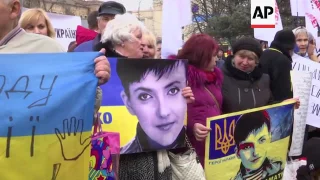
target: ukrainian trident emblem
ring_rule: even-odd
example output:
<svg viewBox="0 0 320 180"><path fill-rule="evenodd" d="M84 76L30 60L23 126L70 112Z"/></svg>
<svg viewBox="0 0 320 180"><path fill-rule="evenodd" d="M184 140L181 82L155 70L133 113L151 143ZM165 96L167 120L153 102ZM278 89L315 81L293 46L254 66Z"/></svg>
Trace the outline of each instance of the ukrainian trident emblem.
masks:
<svg viewBox="0 0 320 180"><path fill-rule="evenodd" d="M220 151L224 154L227 154L230 148L231 147L235 145L234 134L235 127L236 125L236 121L234 120L232 120L229 126L229 129L227 126L227 119L224 119L223 126L223 131L219 124L215 124L215 139L216 137L215 144L215 150L222 150Z"/></svg>

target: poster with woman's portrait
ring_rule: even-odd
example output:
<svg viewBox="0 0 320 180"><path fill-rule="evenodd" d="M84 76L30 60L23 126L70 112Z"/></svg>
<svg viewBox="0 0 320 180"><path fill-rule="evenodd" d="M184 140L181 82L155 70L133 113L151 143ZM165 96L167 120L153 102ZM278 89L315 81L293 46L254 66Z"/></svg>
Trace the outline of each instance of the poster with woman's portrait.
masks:
<svg viewBox="0 0 320 180"><path fill-rule="evenodd" d="M181 95L182 89L186 87L187 60L181 60L145 59L109 59L112 71L110 81L101 87L103 96L102 105L99 112L103 130L111 132L119 132L120 136L121 154L127 154L152 151L163 149L173 149L185 146L185 135L184 122L187 106L185 98Z"/></svg>
<svg viewBox="0 0 320 180"><path fill-rule="evenodd" d="M222 180L269 180L282 179L284 167L286 163L289 142L293 121L293 114L294 102L286 102L284 103L228 114L213 118L208 118L206 126L212 129L206 143L206 150L205 169L207 180L213 180L217 179Z"/></svg>

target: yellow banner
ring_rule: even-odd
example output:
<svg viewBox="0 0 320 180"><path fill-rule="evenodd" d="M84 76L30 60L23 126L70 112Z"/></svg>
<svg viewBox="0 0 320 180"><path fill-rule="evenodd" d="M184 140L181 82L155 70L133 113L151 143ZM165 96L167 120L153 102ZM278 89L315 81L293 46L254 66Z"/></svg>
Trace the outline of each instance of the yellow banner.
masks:
<svg viewBox="0 0 320 180"><path fill-rule="evenodd" d="M207 127L212 129L206 141L206 147L205 170L207 180L241 180L245 179L260 180L264 179L269 180L282 179L283 171L286 161L288 149L288 145L290 137L293 120L293 101L278 104L224 115L207 119Z"/></svg>

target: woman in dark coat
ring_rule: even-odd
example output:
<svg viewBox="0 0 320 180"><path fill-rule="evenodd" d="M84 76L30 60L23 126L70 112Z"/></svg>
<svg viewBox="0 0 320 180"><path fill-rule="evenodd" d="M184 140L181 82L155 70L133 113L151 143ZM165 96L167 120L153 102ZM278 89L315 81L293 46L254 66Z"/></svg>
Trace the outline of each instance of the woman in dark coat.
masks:
<svg viewBox="0 0 320 180"><path fill-rule="evenodd" d="M223 113L230 113L254 108L268 105L272 103L276 103L273 98L270 86L270 78L268 74L264 74L261 67L259 63L259 59L263 52L259 42L252 38L242 38L236 42L233 46L233 55L228 57L226 61L222 70L224 75L224 79L222 87L223 95L223 104L222 109Z"/></svg>
<svg viewBox="0 0 320 180"><path fill-rule="evenodd" d="M261 56L262 52L259 42L254 39L250 38L242 38L235 43L233 47L233 52L234 56L229 56L226 60L224 66L222 70L224 75L224 79L222 88L223 92L223 104L222 109L223 113L229 113L257 107L264 106L272 102L272 94L270 88L270 79L267 74L263 74L261 68L259 64L259 57Z"/></svg>

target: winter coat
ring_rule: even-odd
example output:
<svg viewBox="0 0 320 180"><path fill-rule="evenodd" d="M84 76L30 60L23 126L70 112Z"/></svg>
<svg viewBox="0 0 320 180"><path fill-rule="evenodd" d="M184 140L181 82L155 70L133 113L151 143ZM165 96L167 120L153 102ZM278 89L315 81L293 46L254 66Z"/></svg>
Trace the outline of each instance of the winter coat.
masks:
<svg viewBox="0 0 320 180"><path fill-rule="evenodd" d="M235 68L232 62L234 56L229 56L226 60L225 65L222 70L223 71L224 79L222 88L223 96L223 104L222 109L223 113L230 113L244 110L264 106L270 104L272 101L272 95L270 87L270 79L267 74L263 74L260 66L259 65L255 68L253 72L249 73L244 72Z"/></svg>
<svg viewBox="0 0 320 180"><path fill-rule="evenodd" d="M282 101L288 99L293 98L293 93L291 83L291 79L290 72L292 69L292 60L291 56L288 51L283 48L281 44L277 42L272 42L272 43L269 49L265 50L260 58L260 63L262 67L263 72L269 75L271 80L271 90L275 101Z"/></svg>
<svg viewBox="0 0 320 180"><path fill-rule="evenodd" d="M98 33L94 31L81 26L77 26L76 35L76 39L77 45L79 45L85 42L93 40L98 34Z"/></svg>
<svg viewBox="0 0 320 180"><path fill-rule="evenodd" d="M192 89L195 99L195 103L188 103L187 114L187 135L193 147L194 147L202 165L204 167L205 145L205 141L197 141L193 133L193 128L195 123L199 123L206 126L206 119L209 117L217 116L221 114L222 97L221 88L223 77L221 71L216 67L213 72L205 72L189 64L188 71L188 86ZM216 100L212 97L213 95Z"/></svg>

